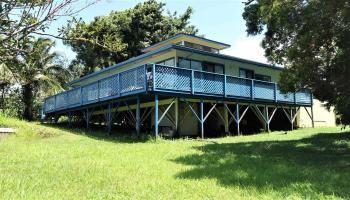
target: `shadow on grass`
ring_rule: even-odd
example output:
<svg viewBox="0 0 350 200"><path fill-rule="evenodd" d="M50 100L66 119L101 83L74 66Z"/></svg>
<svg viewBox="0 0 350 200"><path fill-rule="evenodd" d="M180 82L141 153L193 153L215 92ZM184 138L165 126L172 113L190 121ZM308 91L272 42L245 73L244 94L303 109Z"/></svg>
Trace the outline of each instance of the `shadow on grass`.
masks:
<svg viewBox="0 0 350 200"><path fill-rule="evenodd" d="M154 137L150 135L141 133L143 134L137 135L136 133L132 133L120 132L113 131L111 135L108 135L103 127L99 126L92 126L92 127L88 129L79 127L80 128L69 127L68 124L63 123L57 124L53 124L43 123L42 125L44 126L53 128L58 129L64 131L68 131L73 134L80 135L82 135L93 139L100 140L117 143L142 143L154 141Z"/></svg>
<svg viewBox="0 0 350 200"><path fill-rule="evenodd" d="M230 187L238 186L244 188L253 188L257 191L262 191L271 190L287 195L297 194L307 198L316 198L320 195L332 195L347 199L350 199L350 133L325 134L320 134L299 140L289 141L244 142L240 143L227 143L221 144L213 143L198 147L194 147L200 152L177 158L173 161L177 163L193 166L190 170L177 174L177 178L195 179L210 178L216 179L220 184Z"/></svg>

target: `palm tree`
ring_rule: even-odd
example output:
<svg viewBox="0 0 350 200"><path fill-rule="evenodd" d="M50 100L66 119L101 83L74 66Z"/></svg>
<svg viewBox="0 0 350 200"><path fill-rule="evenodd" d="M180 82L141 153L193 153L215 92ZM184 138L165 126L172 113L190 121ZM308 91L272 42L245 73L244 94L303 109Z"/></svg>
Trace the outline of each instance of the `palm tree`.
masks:
<svg viewBox="0 0 350 200"><path fill-rule="evenodd" d="M58 63L58 55L50 50L56 44L48 38L40 38L36 39L34 38L29 41L23 53L9 63L7 63L8 68L10 69L17 83L21 85L22 95L22 100L24 104L23 118L29 120L33 120L33 107L34 99L43 93L50 94L63 90L61 85L68 79L70 74L68 70Z"/></svg>
<svg viewBox="0 0 350 200"><path fill-rule="evenodd" d="M0 66L0 111L2 111L4 110L5 102L5 97L8 92L9 89L11 84L14 82L13 77L11 72L4 63L1 63Z"/></svg>

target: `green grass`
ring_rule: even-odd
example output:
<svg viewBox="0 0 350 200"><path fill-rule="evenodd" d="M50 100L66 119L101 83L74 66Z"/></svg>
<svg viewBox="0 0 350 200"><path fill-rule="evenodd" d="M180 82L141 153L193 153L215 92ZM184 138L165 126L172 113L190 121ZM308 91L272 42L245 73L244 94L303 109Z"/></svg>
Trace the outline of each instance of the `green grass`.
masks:
<svg viewBox="0 0 350 200"><path fill-rule="evenodd" d="M203 140L155 140L145 138L137 140L128 136L106 137L101 133L93 133L82 130L53 127L6 118L0 116L0 126L17 127L17 134L0 139L0 199L306 199L350 199L350 134L348 130L342 131L338 128L300 129L286 134L279 132L249 136L231 137Z"/></svg>

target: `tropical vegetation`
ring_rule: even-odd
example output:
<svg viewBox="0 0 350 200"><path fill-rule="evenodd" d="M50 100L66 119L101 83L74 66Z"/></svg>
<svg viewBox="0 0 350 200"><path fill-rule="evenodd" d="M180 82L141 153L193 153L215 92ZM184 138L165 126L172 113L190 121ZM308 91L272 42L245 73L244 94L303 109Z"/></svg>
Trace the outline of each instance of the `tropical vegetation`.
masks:
<svg viewBox="0 0 350 200"><path fill-rule="evenodd" d="M24 106L23 117L28 120L33 120L33 103L39 98L46 94L46 95L53 94L63 89L61 86L69 77L70 72L66 69L62 63L60 63L59 56L54 52L50 52L54 44L50 39L38 38L31 38L31 41L27 43L25 49L27 53L23 53L11 61L7 61L4 65L10 72L11 70L12 77L15 81L15 84L19 84L22 93L21 100ZM42 101L42 97L38 100Z"/></svg>
<svg viewBox="0 0 350 200"><path fill-rule="evenodd" d="M171 13L165 13L165 4L150 0L138 4L133 8L123 11L114 11L110 15L96 17L92 22L88 23L73 17L65 26L60 29L60 35L50 35L45 32L52 22L62 16L73 16L79 9L72 9L77 0L64 0L57 3L50 1L31 1L27 2L17 1L5 1L0 3L0 56L1 68L0 87L0 111L5 114L31 120L36 117L44 96L50 95L64 89L64 84L71 80L98 70L140 54L142 49L149 45L161 41L180 32L195 34L199 31L189 22L192 12L190 6L183 14ZM53 50L55 43L45 36L62 39L64 43L70 46L77 55L69 65L64 58ZM12 17L17 10L18 19ZM97 1L88 1L87 6L92 4Z"/></svg>
<svg viewBox="0 0 350 200"><path fill-rule="evenodd" d="M327 103L327 108L334 106L336 111L339 115L343 124L350 124L350 89L349 85L350 69L349 65L350 61L350 0L327 1L321 0L298 0L294 1L276 0L247 0L243 16L246 22L247 32L250 35L264 34L262 45L265 50L265 54L270 61L285 66L286 70L282 74L279 84L284 91L294 91L306 87L311 89L316 98Z"/></svg>
<svg viewBox="0 0 350 200"><path fill-rule="evenodd" d="M154 1L156 0L149 0L138 4L133 8L121 11L113 11L108 15L95 17L93 21L86 23L80 18L74 18L68 22L66 26L62 27L60 31L64 38L64 42L73 49L77 55L71 66L75 69L83 65L83 75L99 70L141 54L141 50L150 45L164 40L178 33L183 33L196 34L198 31L189 21L193 11L189 6L183 14L171 13L165 14L165 3Z"/></svg>

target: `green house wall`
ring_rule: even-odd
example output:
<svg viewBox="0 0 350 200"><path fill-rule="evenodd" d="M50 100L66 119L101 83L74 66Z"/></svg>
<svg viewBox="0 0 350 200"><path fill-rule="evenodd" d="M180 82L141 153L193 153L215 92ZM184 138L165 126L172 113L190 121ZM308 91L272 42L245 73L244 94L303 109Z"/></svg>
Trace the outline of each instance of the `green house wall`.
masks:
<svg viewBox="0 0 350 200"><path fill-rule="evenodd" d="M279 69L275 69L246 63L232 60L229 59L219 58L212 56L203 55L185 51L177 50L176 52L176 56L178 57L182 57L184 58L211 62L215 63L222 64L225 66L225 74L228 75L235 76L239 76L239 69L242 68L252 70L257 74L268 75L266 76L271 76L271 81L274 82L278 82L280 76L281 70Z"/></svg>
<svg viewBox="0 0 350 200"><path fill-rule="evenodd" d="M225 74L233 76L239 76L239 69L242 68L252 70L257 74L265 75L267 76L271 76L271 81L278 82L281 73L281 69L278 69L266 67L238 61L230 59L220 58L213 56L208 55L204 55L192 52L180 50L170 49L170 50L163 52L158 53L148 57L134 61L119 67L115 68L80 81L70 85L73 87L83 86L96 81L115 74L136 67L146 64L151 63L155 63L171 58L177 58L181 57L184 58L197 60L211 62L221 64L225 66Z"/></svg>

